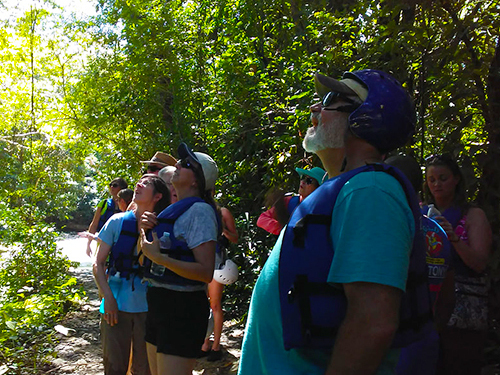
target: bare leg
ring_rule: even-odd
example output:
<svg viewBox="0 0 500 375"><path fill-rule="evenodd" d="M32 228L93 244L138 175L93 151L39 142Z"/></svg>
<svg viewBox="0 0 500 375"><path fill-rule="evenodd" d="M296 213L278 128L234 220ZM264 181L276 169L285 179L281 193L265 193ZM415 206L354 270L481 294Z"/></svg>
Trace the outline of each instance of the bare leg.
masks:
<svg viewBox="0 0 500 375"><path fill-rule="evenodd" d="M224 318L223 313L221 302L224 285L219 283L216 281L212 281L208 286L208 290L210 301L210 306L212 310L214 321L214 340L212 346L212 350L216 351L220 350L220 341L222 330Z"/></svg>
<svg viewBox="0 0 500 375"><path fill-rule="evenodd" d="M156 346L149 343L146 343L147 347L148 363L149 361L150 370L152 375L158 375L157 364L157 348Z"/></svg>
<svg viewBox="0 0 500 375"><path fill-rule="evenodd" d="M211 347L210 336L206 338L202 346L201 350L204 352L209 352Z"/></svg>
<svg viewBox="0 0 500 375"><path fill-rule="evenodd" d="M196 363L196 359L187 358L171 355L160 353L156 353L156 357L158 373L152 375L191 375Z"/></svg>

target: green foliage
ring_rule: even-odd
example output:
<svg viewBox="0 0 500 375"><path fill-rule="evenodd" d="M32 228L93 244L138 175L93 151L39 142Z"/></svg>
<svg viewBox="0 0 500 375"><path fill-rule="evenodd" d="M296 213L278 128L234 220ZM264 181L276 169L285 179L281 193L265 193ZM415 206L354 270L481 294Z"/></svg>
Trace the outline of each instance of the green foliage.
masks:
<svg viewBox="0 0 500 375"><path fill-rule="evenodd" d="M0 362L9 374L36 374L53 348L53 327L80 298L81 292L76 286L76 279L69 276L69 269L72 265L56 246L57 231L47 222L68 220L71 210L85 193L83 181L87 171L83 162L87 155L84 144L78 143L78 136L67 126L70 118L70 105L64 100L69 76L78 65L68 66L72 57L69 49L71 41L62 33L51 38L46 27L54 26L54 17L47 9L39 9L35 6L7 28L3 28L0 45L2 88L0 92L0 201L0 242L2 249L0 264Z"/></svg>
<svg viewBox="0 0 500 375"><path fill-rule="evenodd" d="M39 366L43 364L52 347L53 325L67 313L73 304L79 301L82 291L76 287L76 279L68 275L69 267L73 265L67 258L63 257L55 242L57 234L52 227L37 220L32 226L24 220L20 209L11 210L2 202L0 221L2 244L10 249L9 253L0 264L0 333L0 362L4 363L14 374L33 374Z"/></svg>

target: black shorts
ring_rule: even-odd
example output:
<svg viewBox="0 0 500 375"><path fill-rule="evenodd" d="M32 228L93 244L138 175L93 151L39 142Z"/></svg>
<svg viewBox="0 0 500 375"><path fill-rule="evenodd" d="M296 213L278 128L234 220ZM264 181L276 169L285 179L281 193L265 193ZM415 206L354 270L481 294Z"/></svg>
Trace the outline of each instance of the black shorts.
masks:
<svg viewBox="0 0 500 375"><path fill-rule="evenodd" d="M189 292L182 292L156 287L149 287L147 293L148 309L148 313L146 321L146 342L156 346L157 352L187 358L197 358L206 335L209 315L209 303L205 291Z"/></svg>

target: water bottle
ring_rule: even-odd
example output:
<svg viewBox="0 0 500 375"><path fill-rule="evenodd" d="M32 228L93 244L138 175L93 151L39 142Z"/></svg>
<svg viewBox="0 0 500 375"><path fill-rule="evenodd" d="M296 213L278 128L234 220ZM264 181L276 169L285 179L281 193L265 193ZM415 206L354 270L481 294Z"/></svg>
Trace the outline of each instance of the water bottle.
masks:
<svg viewBox="0 0 500 375"><path fill-rule="evenodd" d="M442 216L441 212L436 208L435 208L434 204L429 204L428 207L429 208L427 214L427 215L429 218L433 218L437 216Z"/></svg>
<svg viewBox="0 0 500 375"><path fill-rule="evenodd" d="M162 236L159 241L160 241L160 251L161 253L165 253L165 252L161 250L165 250L170 249L171 245L170 234L169 232L164 232ZM152 262L150 270L152 275L159 276L163 276L163 275L165 271L165 267L156 263Z"/></svg>

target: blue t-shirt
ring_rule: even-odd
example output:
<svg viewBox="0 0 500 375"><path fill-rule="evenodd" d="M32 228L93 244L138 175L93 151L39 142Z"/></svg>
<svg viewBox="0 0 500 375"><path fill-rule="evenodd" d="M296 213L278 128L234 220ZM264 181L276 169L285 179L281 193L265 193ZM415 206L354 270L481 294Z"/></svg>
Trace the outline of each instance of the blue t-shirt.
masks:
<svg viewBox="0 0 500 375"><path fill-rule="evenodd" d="M147 284L142 282L141 278L131 275L129 279L121 278L114 276L110 276L108 282L118 305L118 310L124 312L132 313L147 312L148 310L146 296ZM119 213L112 216L103 227L98 236L102 241L112 247L118 240L122 229L123 217L126 213ZM102 299L100 309L101 313L104 313L104 299ZM136 247L133 253L137 253Z"/></svg>
<svg viewBox="0 0 500 375"><path fill-rule="evenodd" d="M393 286L404 291L405 287L414 232L414 220L403 190L399 182L386 173L374 172L364 172L353 177L340 191L332 215L331 237L335 250L328 281L334 283L369 282ZM293 349L286 352L283 342L279 295L279 279L278 274L280 253L284 231L283 229L258 279L252 297L243 345L239 369L239 375L274 374L324 374L330 359L330 353L316 350ZM379 368L377 374L393 374L400 350L390 350Z"/></svg>

